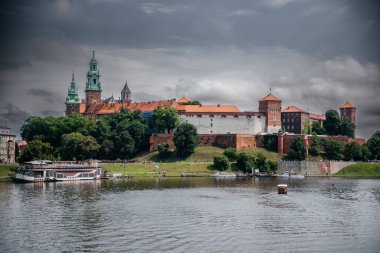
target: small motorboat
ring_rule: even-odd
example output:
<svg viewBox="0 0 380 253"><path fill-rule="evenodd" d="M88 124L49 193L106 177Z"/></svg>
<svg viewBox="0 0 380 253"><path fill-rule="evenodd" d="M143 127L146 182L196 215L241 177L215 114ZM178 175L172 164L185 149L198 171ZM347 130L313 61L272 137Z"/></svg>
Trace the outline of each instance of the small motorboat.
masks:
<svg viewBox="0 0 380 253"><path fill-rule="evenodd" d="M277 177L284 178L289 178L289 173L287 172L282 172L281 174L277 175Z"/></svg>

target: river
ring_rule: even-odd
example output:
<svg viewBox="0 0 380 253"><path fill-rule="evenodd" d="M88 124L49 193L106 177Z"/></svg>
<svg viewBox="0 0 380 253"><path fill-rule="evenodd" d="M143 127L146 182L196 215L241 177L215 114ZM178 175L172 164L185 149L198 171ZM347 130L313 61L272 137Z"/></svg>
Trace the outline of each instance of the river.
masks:
<svg viewBox="0 0 380 253"><path fill-rule="evenodd" d="M120 181L111 180L86 182L26 184L0 183L0 252L356 252L380 252L380 179L307 178L303 180L251 179L181 178L143 178ZM287 195L277 195L276 184L285 182L289 186Z"/></svg>

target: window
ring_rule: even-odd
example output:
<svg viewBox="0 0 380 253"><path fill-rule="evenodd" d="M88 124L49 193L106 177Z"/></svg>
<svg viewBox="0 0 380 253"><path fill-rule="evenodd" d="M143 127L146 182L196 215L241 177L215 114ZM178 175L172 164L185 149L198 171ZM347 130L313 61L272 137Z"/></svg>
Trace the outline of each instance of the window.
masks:
<svg viewBox="0 0 380 253"><path fill-rule="evenodd" d="M203 116L201 115L197 115L198 118L201 118Z"/></svg>
<svg viewBox="0 0 380 253"><path fill-rule="evenodd" d="M96 84L96 79L93 79L93 83Z"/></svg>
<svg viewBox="0 0 380 253"><path fill-rule="evenodd" d="M221 118L226 118L226 115L221 115Z"/></svg>
<svg viewBox="0 0 380 253"><path fill-rule="evenodd" d="M75 108L73 107L71 107L71 112L74 113L75 112Z"/></svg>
<svg viewBox="0 0 380 253"><path fill-rule="evenodd" d="M215 116L213 115L209 115L210 118L213 118Z"/></svg>
<svg viewBox="0 0 380 253"><path fill-rule="evenodd" d="M234 115L234 118L238 118L238 115Z"/></svg>
<svg viewBox="0 0 380 253"><path fill-rule="evenodd" d="M210 127L213 127L213 123L209 124L212 126Z"/></svg>
<svg viewBox="0 0 380 253"><path fill-rule="evenodd" d="M247 115L246 118L251 118L251 116L249 115Z"/></svg>

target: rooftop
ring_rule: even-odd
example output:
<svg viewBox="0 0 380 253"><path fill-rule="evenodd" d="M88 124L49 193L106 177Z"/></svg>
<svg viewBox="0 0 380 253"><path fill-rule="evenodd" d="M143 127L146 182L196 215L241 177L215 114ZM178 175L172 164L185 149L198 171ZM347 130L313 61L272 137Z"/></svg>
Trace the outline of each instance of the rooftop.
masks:
<svg viewBox="0 0 380 253"><path fill-rule="evenodd" d="M263 97L260 101L278 101L280 102L281 100L272 94L270 92L267 96Z"/></svg>
<svg viewBox="0 0 380 253"><path fill-rule="evenodd" d="M348 101L347 101L339 108L355 108L353 104Z"/></svg>

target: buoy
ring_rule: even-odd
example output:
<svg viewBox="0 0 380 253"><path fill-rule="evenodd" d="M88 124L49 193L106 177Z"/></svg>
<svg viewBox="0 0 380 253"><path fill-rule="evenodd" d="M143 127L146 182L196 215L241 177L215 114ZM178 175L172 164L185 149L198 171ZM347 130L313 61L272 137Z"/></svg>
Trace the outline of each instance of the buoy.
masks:
<svg viewBox="0 0 380 253"><path fill-rule="evenodd" d="M278 194L287 194L287 185L285 184L280 184L278 185L277 186L278 190Z"/></svg>

